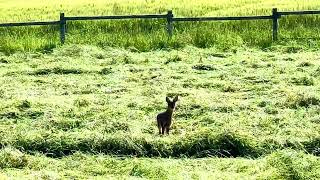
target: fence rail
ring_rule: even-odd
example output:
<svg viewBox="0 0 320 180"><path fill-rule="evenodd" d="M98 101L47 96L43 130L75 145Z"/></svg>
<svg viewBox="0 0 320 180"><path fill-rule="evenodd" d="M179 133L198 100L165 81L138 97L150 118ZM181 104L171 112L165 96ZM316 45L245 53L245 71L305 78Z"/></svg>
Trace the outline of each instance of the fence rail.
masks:
<svg viewBox="0 0 320 180"><path fill-rule="evenodd" d="M103 20L120 19L154 19L167 18L167 15L125 15L123 16L91 16L73 17L65 17L66 20L74 20L72 21L81 20Z"/></svg>
<svg viewBox="0 0 320 180"><path fill-rule="evenodd" d="M310 14L308 15L315 14L320 14L320 11L315 10L312 10L308 11L291 11L291 12L289 11L285 12L287 11L279 12L280 15L306 15Z"/></svg>
<svg viewBox="0 0 320 180"><path fill-rule="evenodd" d="M282 16L295 15L311 15L320 14L320 10L298 11L287 11L279 12L276 8L272 8L272 15L268 16L248 16L226 17L177 17L179 18L174 17L172 10L170 10L165 14L160 14L138 15L130 15L108 16L84 16L70 17L66 17L64 13L60 13L60 21L34 22L7 23L0 24L0 27L26 26L30 26L53 25L60 25L60 42L63 44L65 41L67 30L67 21L100 20L114 20L137 19L166 19L167 23L166 28L170 38L173 34L173 22L184 22L191 21L195 22L204 21L223 21L260 20L272 20L272 38L275 42L278 38L279 20Z"/></svg>
<svg viewBox="0 0 320 180"><path fill-rule="evenodd" d="M186 18L173 18L173 21L218 21L235 20L254 20L267 19L271 19L274 17L270 16L242 16L238 17L202 17Z"/></svg>
<svg viewBox="0 0 320 180"><path fill-rule="evenodd" d="M60 23L60 21L49 21L47 22L30 22L14 23L6 23L0 24L0 27L6 27L21 26L34 26L49 25L56 25Z"/></svg>

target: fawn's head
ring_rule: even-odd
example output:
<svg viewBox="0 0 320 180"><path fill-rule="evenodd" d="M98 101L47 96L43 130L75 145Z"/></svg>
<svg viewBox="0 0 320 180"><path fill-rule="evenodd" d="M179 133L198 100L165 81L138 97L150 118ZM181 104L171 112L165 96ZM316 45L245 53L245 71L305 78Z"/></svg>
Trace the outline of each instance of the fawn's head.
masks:
<svg viewBox="0 0 320 180"><path fill-rule="evenodd" d="M169 107L172 111L175 107L176 103L178 100L178 96L176 96L172 101L168 98L170 97L166 97L166 101L168 105L168 109Z"/></svg>

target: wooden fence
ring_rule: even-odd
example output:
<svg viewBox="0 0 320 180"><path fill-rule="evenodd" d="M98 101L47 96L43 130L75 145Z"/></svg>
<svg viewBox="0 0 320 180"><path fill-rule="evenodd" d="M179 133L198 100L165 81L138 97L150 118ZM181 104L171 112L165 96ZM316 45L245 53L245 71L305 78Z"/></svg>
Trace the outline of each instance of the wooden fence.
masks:
<svg viewBox="0 0 320 180"><path fill-rule="evenodd" d="M71 17L66 17L64 13L60 13L60 21L34 22L10 23L0 24L0 27L26 26L30 26L53 25L60 25L60 40L62 44L65 42L66 35L67 21L90 20L106 20L141 19L167 19L167 30L169 38L173 35L173 23L176 22L195 21L193 22L206 21L223 21L246 20L272 20L272 38L275 42L278 38L279 22L280 16L296 15L320 14L320 11L287 11L279 12L276 8L272 8L272 15L266 16L248 16L226 17L188 17L178 18L174 17L173 13L170 9L166 14L158 15L160 14L142 15L134 15L112 16L93 16Z"/></svg>

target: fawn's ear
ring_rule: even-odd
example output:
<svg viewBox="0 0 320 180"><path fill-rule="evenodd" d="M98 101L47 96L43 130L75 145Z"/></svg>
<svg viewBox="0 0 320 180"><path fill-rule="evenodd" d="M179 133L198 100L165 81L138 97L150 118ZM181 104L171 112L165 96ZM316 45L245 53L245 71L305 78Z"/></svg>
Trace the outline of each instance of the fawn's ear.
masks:
<svg viewBox="0 0 320 180"><path fill-rule="evenodd" d="M166 102L169 103L171 102L169 98L167 96L166 98Z"/></svg>
<svg viewBox="0 0 320 180"><path fill-rule="evenodd" d="M174 100L173 98L173 102L177 102L178 100L178 96L175 96Z"/></svg>

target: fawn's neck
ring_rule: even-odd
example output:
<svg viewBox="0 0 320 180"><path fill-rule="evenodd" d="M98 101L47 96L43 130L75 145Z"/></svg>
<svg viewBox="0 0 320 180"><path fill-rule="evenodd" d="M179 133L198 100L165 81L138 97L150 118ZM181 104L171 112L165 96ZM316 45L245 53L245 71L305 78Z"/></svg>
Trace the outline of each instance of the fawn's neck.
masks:
<svg viewBox="0 0 320 180"><path fill-rule="evenodd" d="M171 118L174 110L175 109L173 109L169 107L168 107L166 111L166 113L168 113Z"/></svg>

